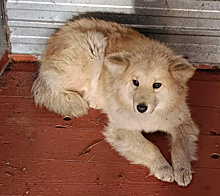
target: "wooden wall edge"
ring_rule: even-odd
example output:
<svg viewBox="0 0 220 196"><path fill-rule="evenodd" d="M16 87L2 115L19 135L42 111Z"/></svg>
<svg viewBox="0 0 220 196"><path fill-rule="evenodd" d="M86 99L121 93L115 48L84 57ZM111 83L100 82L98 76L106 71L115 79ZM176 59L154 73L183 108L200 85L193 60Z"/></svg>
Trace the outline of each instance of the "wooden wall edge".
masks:
<svg viewBox="0 0 220 196"><path fill-rule="evenodd" d="M39 61L38 56L33 55L21 54L11 54L9 55L10 61L15 62L34 62Z"/></svg>

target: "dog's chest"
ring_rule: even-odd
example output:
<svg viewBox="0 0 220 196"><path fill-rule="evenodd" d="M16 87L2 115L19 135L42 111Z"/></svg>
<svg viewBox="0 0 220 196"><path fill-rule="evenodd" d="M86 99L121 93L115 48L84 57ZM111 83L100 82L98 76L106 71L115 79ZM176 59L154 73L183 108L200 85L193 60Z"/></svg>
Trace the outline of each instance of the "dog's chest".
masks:
<svg viewBox="0 0 220 196"><path fill-rule="evenodd" d="M122 114L109 115L109 121L112 122L119 128L130 130L139 130L139 131L143 130L146 132L152 132L160 130L163 131L169 132L170 129L175 126L175 122L171 117L167 116L162 116L154 114L155 115L144 115L124 113Z"/></svg>

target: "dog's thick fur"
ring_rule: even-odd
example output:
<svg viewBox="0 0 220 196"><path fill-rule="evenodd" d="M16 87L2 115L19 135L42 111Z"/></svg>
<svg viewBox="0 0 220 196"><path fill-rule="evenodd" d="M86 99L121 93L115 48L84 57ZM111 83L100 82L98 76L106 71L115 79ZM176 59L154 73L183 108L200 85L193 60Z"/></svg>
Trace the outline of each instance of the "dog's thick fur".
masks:
<svg viewBox="0 0 220 196"><path fill-rule="evenodd" d="M187 88L186 83L193 74L195 69L187 60L177 55L170 49L164 45L156 41L151 40L143 35L132 29L116 23L93 19L82 18L77 20L69 22L50 38L43 55L39 74L33 85L32 89L36 103L64 116L80 116L86 114L89 107L93 108L100 109L108 115L109 121L104 134L107 140L120 154L124 156L133 163L147 166L154 175L161 180L171 182L175 180L180 186L187 186L190 182L192 178L191 161L196 159L196 142L199 131L191 118L190 112L186 104ZM165 160L156 146L142 136L142 129L146 132L153 132L160 130L165 132L171 135L171 144L172 166ZM141 104L145 106L146 111L140 112L136 107ZM153 88L153 83L161 83L161 88ZM134 85L133 80L140 83Z"/></svg>

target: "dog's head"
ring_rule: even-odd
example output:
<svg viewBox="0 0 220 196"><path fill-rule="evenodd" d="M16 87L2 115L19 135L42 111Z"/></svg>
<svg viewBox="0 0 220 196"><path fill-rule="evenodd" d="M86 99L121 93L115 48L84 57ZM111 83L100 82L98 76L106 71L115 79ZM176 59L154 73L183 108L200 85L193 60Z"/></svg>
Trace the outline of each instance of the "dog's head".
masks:
<svg viewBox="0 0 220 196"><path fill-rule="evenodd" d="M178 104L185 101L187 93L187 88L186 84L190 77L194 74L195 68L184 58L175 54L164 45L159 44L134 53L123 52L111 54L106 57L105 62L109 71L111 74L111 79L113 87L113 95L121 107L132 110L137 113L152 114L156 109L165 110L172 110Z"/></svg>

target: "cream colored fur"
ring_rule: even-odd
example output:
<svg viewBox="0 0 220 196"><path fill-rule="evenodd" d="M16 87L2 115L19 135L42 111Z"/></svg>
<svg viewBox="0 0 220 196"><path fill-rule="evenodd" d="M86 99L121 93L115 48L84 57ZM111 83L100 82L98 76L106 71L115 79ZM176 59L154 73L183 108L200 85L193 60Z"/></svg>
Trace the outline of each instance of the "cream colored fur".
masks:
<svg viewBox="0 0 220 196"><path fill-rule="evenodd" d="M164 45L156 41L150 40L143 35L132 29L116 23L92 19L82 18L78 20L69 22L50 38L45 51L43 55L38 77L34 83L32 90L34 95L34 99L37 104L62 115L79 116L86 114L89 107L93 108L100 109L108 115L109 121L104 134L107 140L120 154L124 156L133 163L145 165L150 169L151 173L161 180L171 182L175 180L180 186L187 186L192 179L191 162L196 159L196 143L198 134L198 130L191 118L190 112L186 104L187 88L186 83L193 74L195 69L184 59L176 54ZM143 129L146 132L153 132L160 130L165 132L171 135L171 144L172 166L166 161L156 146L144 138L141 133ZM148 107L146 112L140 113L136 106L140 104L144 104ZM152 88L154 83L162 83L161 87L157 89ZM139 80L139 87L133 85L133 80Z"/></svg>

